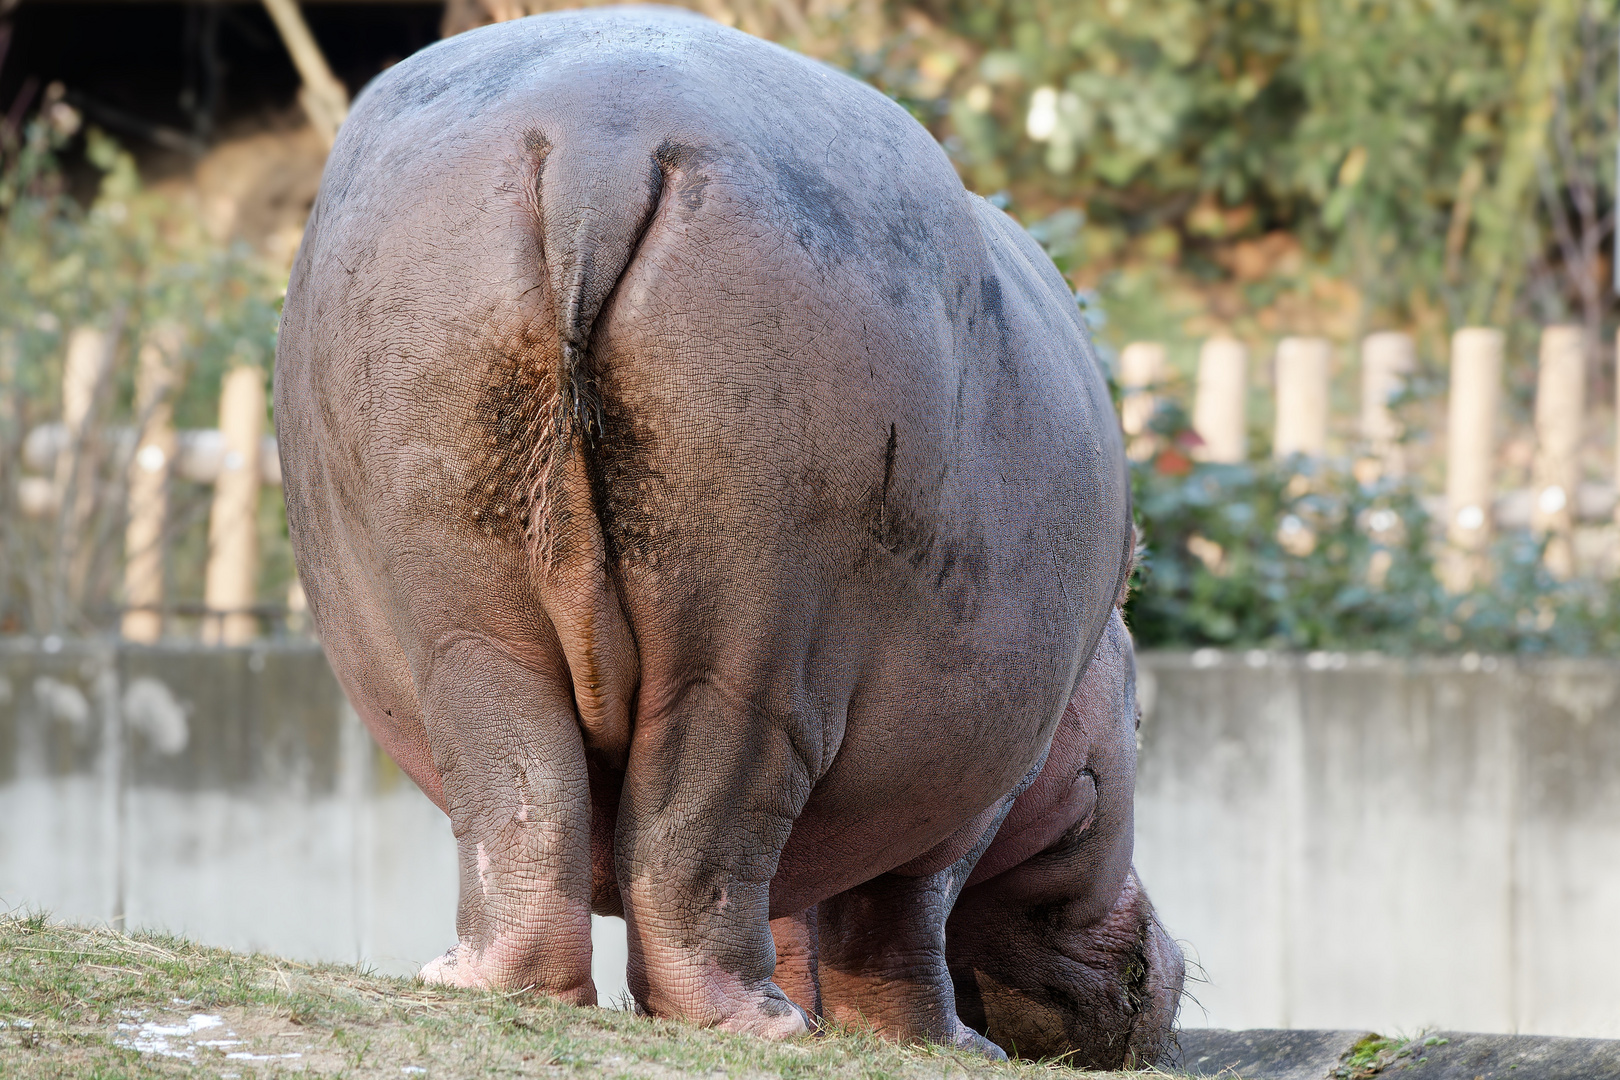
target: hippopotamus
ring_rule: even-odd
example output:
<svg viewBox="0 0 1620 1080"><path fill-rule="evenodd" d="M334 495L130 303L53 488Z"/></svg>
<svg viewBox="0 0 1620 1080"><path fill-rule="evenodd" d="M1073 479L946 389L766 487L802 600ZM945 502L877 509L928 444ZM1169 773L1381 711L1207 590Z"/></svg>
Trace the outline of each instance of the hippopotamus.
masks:
<svg viewBox="0 0 1620 1080"><path fill-rule="evenodd" d="M630 989L642 1010L727 1030L786 1038L832 1020L894 1037L1107 1066L1158 1060L1170 1044L1183 964L1131 869L1135 710L1130 640L1118 612L1134 550L1126 464L1107 386L1070 291L1038 245L1005 213L966 191L939 145L899 104L829 67L688 13L634 7L533 16L439 42L384 72L357 100L334 145L288 285L276 359L274 400L291 537L314 622L336 675L377 742L450 818L459 853L458 944L421 971L423 980L592 1001L590 915L624 916Z"/></svg>

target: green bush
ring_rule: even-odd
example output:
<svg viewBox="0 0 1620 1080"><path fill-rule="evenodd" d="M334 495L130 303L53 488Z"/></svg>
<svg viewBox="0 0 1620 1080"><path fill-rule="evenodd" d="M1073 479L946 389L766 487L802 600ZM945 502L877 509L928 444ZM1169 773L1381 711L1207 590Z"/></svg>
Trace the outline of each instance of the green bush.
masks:
<svg viewBox="0 0 1620 1080"><path fill-rule="evenodd" d="M1455 596L1443 588L1434 558L1445 539L1411 483L1399 480L1357 481L1350 463L1304 459L1231 465L1195 463L1185 451L1189 440L1183 414L1171 405L1154 419L1162 450L1133 466L1133 496L1141 547L1127 618L1139 646L1363 650L1397 653L1448 651L1605 655L1620 649L1620 584L1591 578L1561 581L1545 570L1542 543L1523 529L1503 534L1488 554L1489 575L1473 590Z"/></svg>

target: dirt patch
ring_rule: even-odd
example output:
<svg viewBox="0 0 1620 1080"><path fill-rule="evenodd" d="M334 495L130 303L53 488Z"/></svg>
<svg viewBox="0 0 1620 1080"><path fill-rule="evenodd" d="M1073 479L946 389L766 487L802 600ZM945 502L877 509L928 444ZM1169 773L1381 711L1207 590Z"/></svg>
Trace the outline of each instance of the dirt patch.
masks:
<svg viewBox="0 0 1620 1080"><path fill-rule="evenodd" d="M211 237L217 242L245 241L278 266L289 268L318 189L327 153L323 140L306 124L278 124L262 130L242 133L223 140L202 156L188 173L158 182L153 189L195 206Z"/></svg>

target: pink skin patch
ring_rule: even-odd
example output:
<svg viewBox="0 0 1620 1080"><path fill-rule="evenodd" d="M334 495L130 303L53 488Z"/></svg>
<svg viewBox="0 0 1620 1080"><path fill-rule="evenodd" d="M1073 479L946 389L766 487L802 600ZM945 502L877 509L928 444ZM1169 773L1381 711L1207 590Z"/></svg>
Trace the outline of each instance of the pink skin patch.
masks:
<svg viewBox="0 0 1620 1080"><path fill-rule="evenodd" d="M495 983L481 973L478 953L467 942L459 942L455 947L423 966L418 976L426 984L478 988L491 987ZM490 874L491 861L484 845L481 841L476 848L477 870L481 891L486 898L492 897L494 889Z"/></svg>
<svg viewBox="0 0 1620 1080"><path fill-rule="evenodd" d="M476 849L477 861L477 868L481 889L486 898L490 897L494 891L489 875L491 863L483 843L479 842Z"/></svg>
<svg viewBox="0 0 1620 1080"><path fill-rule="evenodd" d="M472 988L490 988L493 983L480 973L475 951L468 943L461 942L441 956L423 966L418 976L424 984Z"/></svg>

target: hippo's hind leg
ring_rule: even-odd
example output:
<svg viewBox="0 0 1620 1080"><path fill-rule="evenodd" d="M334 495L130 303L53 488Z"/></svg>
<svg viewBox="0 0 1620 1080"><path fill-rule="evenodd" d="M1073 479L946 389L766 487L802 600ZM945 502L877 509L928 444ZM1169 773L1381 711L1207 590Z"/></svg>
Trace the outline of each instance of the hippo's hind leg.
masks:
<svg viewBox="0 0 1620 1080"><path fill-rule="evenodd" d="M963 1022L959 1015L946 955L946 922L963 884L995 832L1009 799L969 827L983 834L968 853L941 870L926 856L823 901L818 907L820 981L825 1015L845 1025L870 1029L895 1040L933 1042L978 1051L996 1059L1006 1054Z"/></svg>
<svg viewBox="0 0 1620 1080"><path fill-rule="evenodd" d="M615 859L627 926L629 947L628 984L639 1005L654 1015L676 1017L725 1030L774 1038L809 1032L812 1019L773 980L777 958L769 918L770 886L783 847L812 787L811 767L799 751L811 741L793 729L793 718L764 714L708 678L688 685L667 712L637 717L617 822Z"/></svg>
<svg viewBox="0 0 1620 1080"><path fill-rule="evenodd" d="M576 1003L592 1004L590 921L592 881L589 798L585 752L566 679L541 675L483 635L461 632L435 649L422 694L424 717L459 852L458 946L422 970L425 982L504 989L532 989Z"/></svg>

